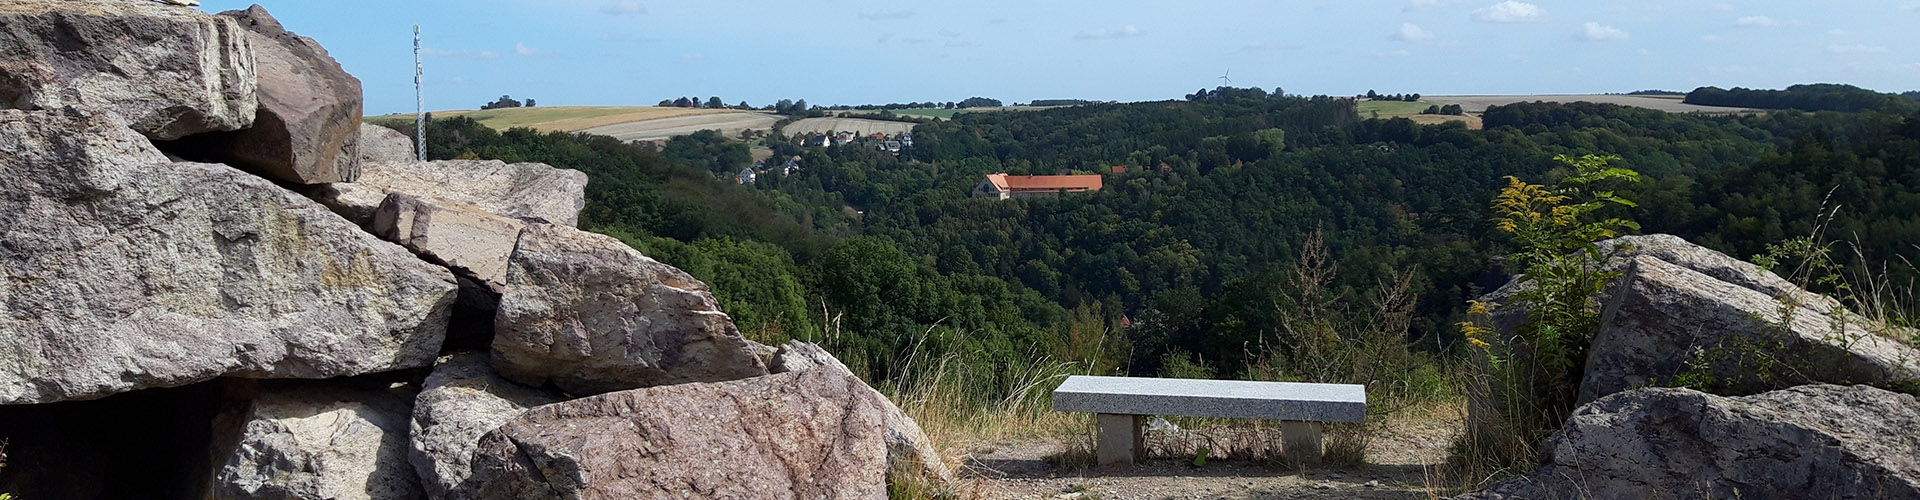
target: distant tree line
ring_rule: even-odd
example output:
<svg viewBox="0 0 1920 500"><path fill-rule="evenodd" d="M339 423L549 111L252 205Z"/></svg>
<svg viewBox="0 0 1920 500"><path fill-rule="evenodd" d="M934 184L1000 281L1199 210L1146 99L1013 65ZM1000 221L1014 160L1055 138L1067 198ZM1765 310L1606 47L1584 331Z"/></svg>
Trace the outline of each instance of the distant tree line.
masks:
<svg viewBox="0 0 1920 500"><path fill-rule="evenodd" d="M1783 90L1734 88L1701 87L1689 93L1683 101L1688 104L1766 109L1792 109L1804 111L1830 111L1853 112L1872 110L1900 112L1914 108L1914 100L1896 95L1882 93L1849 85L1837 84L1805 84L1791 86Z"/></svg>
<svg viewBox="0 0 1920 500"><path fill-rule="evenodd" d="M1683 92L1666 90L1652 89L1646 90L1639 90L1627 93L1626 95L1662 96L1683 96L1688 93Z"/></svg>
<svg viewBox="0 0 1920 500"><path fill-rule="evenodd" d="M510 97L510 95L502 95L500 98L490 103L484 104L479 108L482 110L505 108L532 107L536 106L536 101L531 98L526 99L523 103Z"/></svg>
<svg viewBox="0 0 1920 500"><path fill-rule="evenodd" d="M1372 101L1395 101L1412 102L1417 101L1421 98L1421 94L1416 93L1406 94L1382 94L1370 89L1366 94L1357 96L1355 98L1362 98Z"/></svg>
<svg viewBox="0 0 1920 500"><path fill-rule="evenodd" d="M1431 105L1427 108L1420 114L1447 115L1463 115L1464 113L1462 106L1455 104L1449 104L1444 106L1438 105Z"/></svg>

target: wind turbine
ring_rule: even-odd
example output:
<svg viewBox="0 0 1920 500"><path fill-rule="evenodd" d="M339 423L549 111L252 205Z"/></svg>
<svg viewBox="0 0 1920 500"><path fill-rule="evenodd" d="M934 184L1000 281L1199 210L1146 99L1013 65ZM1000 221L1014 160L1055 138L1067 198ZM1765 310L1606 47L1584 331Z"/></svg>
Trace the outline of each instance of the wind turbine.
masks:
<svg viewBox="0 0 1920 500"><path fill-rule="evenodd" d="M1230 68L1223 75L1217 78L1223 81L1223 86L1227 86L1231 84L1230 73Z"/></svg>

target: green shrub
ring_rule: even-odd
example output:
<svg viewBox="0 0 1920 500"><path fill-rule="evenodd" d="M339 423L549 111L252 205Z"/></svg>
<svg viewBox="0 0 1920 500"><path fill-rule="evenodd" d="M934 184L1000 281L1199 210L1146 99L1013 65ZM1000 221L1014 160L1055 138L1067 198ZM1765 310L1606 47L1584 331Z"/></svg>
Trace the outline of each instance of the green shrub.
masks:
<svg viewBox="0 0 1920 500"><path fill-rule="evenodd" d="M1508 260L1522 271L1516 279L1520 288L1507 305L1527 308L1527 318L1514 332L1495 332L1487 319L1498 304L1469 301L1469 321L1457 325L1480 357L1472 368L1473 383L1484 391L1485 401L1473 403L1481 412L1460 452L1481 468L1518 473L1530 467L1536 442L1557 429L1574 408L1587 352L1599 319L1598 294L1617 273L1601 271L1598 264L1606 257L1596 242L1639 228L1635 222L1618 218L1600 218L1597 213L1609 206L1634 207L1634 203L1597 186L1607 181L1638 181L1637 172L1607 165L1618 157L1588 155L1577 157L1555 157L1573 170L1554 187L1530 184L1513 177L1494 200L1496 229L1510 234L1518 249Z"/></svg>

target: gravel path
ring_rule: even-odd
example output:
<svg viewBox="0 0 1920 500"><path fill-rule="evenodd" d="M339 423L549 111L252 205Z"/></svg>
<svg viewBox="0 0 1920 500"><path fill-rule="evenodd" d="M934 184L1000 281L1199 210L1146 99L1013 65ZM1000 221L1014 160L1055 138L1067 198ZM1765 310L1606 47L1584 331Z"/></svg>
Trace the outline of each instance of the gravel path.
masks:
<svg viewBox="0 0 1920 500"><path fill-rule="evenodd" d="M974 444L964 460L969 492L982 499L1114 500L1289 499L1429 499L1428 470L1445 460L1446 450L1463 423L1456 414L1417 420L1394 421L1369 444L1368 464L1357 467L1312 466L1303 471L1281 469L1243 461L1213 460L1203 467L1194 467L1186 460L1157 459L1128 469L1092 469L1081 471L1062 471L1044 460L1068 446L1066 440L1017 441Z"/></svg>

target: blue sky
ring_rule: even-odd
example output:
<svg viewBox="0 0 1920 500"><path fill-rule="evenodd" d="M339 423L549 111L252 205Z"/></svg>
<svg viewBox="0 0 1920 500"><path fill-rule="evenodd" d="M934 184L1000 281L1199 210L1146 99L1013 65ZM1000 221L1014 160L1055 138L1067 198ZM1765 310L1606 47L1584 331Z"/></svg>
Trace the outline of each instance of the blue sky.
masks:
<svg viewBox="0 0 1920 500"><path fill-rule="evenodd" d="M1303 93L1523 94L1619 92L1653 88L1687 90L1704 85L1777 88L1796 83L1836 82L1889 91L1920 89L1920 0L1642 1L1395 0L1131 1L806 2L597 0L258 0L290 29L318 40L363 84L369 114L413 111L411 26L419 23L425 32L428 109L472 109L503 94L536 98L541 105L651 105L664 98L717 96L758 106L783 98L806 99L815 105L957 100L974 95L1013 101L1064 98L1134 101L1169 99L1222 83L1217 77L1229 71L1234 84ZM203 0L208 12L244 8L253 2Z"/></svg>

